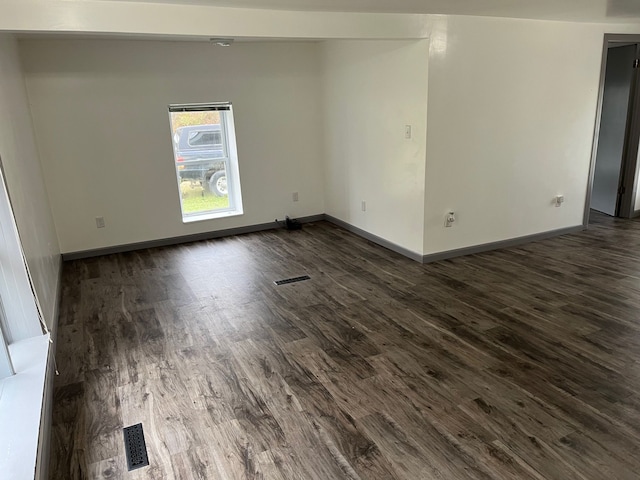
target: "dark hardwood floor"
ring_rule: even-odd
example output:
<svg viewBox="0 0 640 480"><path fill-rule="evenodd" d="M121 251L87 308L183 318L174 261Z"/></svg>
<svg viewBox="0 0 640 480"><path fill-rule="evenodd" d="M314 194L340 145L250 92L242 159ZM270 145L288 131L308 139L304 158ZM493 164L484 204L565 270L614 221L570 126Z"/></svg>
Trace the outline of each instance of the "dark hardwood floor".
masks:
<svg viewBox="0 0 640 480"><path fill-rule="evenodd" d="M422 266L327 223L308 224L301 232L273 231L71 262L64 265L57 359L60 375L55 381L51 474L52 479L462 479L639 479L640 471L640 222L595 216L589 231L511 248ZM151 460L148 467L127 473L122 428L142 421ZM312 280L277 287L272 281L305 274Z"/></svg>

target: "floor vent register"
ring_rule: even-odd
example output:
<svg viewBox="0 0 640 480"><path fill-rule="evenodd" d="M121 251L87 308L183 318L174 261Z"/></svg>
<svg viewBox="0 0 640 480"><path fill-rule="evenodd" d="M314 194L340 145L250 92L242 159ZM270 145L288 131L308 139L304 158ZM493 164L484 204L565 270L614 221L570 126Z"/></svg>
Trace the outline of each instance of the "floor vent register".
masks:
<svg viewBox="0 0 640 480"><path fill-rule="evenodd" d="M128 470L130 471L144 467L149 465L149 461L146 447L142 425L141 423L135 425L123 428L126 455Z"/></svg>
<svg viewBox="0 0 640 480"><path fill-rule="evenodd" d="M310 280L310 278L307 274L303 276L296 277L280 280L278 280L274 282L278 286L307 280Z"/></svg>

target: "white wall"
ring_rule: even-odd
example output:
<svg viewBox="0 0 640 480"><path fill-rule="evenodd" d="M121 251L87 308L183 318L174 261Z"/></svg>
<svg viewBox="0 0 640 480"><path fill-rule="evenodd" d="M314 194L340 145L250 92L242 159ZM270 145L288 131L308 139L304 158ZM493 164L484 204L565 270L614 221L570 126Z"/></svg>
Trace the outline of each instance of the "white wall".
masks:
<svg viewBox="0 0 640 480"><path fill-rule="evenodd" d="M385 38L392 39L425 38L428 16L415 14L359 13L280 10L252 8L233 8L204 5L176 4L169 2L157 2L62 0L1 0L0 31L27 32L79 32L100 34L147 35L161 36L175 35L191 37L228 37L322 39L330 38L343 39Z"/></svg>
<svg viewBox="0 0 640 480"><path fill-rule="evenodd" d="M267 222L286 214L301 216L325 212L414 252L428 254L580 225L584 209L595 118L603 33L638 33L638 25L605 25L470 17L430 16L427 40L332 40L322 43L238 43L228 50L198 43L98 40L23 40L22 52L44 166L62 251L69 252ZM165 110L168 103L226 99L234 102L246 214L242 217L183 225L180 220ZM453 209L459 218L454 228L444 229L444 214ZM105 215L107 229L96 230L94 216ZM567 199L561 208L552 207L552 198L561 193ZM404 124L413 125L413 140L404 140ZM291 203L291 191L300 191L300 204ZM367 212L361 212L361 201L367 201Z"/></svg>
<svg viewBox="0 0 640 480"><path fill-rule="evenodd" d="M428 40L414 41L329 41L323 45L324 94L323 99L326 151L325 161L326 187L326 213L414 252L421 253L423 244L424 176L426 132ZM413 139L405 139L406 124L412 125ZM361 201L366 201L367 211L362 212Z"/></svg>
<svg viewBox="0 0 640 480"><path fill-rule="evenodd" d="M50 328L53 321L60 266L60 252L45 187L34 136L26 89L19 59L16 41L9 35L0 35L0 155L4 166L8 188L18 229L27 261L33 280L35 289L43 309L43 315Z"/></svg>
<svg viewBox="0 0 640 480"><path fill-rule="evenodd" d="M429 66L429 86L424 253L428 254L580 225L583 217L595 120L604 31L632 33L638 26L616 26L469 17L440 17L432 32ZM444 215L449 209L458 212L458 221L453 228L444 228ZM551 203L556 194L565 195L565 204L556 209Z"/></svg>
<svg viewBox="0 0 640 480"><path fill-rule="evenodd" d="M227 49L206 43L92 40L49 40L21 41L21 50L39 145L62 252L72 252L270 222L287 214L296 217L324 213L320 98L319 47L316 43L237 43ZM170 103L233 101L244 209L243 216L183 224L181 218L167 108ZM106 228L97 230L95 216L105 216ZM293 204L291 193L299 192L299 202Z"/></svg>

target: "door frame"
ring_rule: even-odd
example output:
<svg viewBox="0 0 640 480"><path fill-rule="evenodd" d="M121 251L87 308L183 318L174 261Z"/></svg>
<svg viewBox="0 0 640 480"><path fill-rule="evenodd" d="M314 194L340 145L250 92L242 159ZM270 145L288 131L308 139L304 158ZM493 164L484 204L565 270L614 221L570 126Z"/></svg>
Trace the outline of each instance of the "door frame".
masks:
<svg viewBox="0 0 640 480"><path fill-rule="evenodd" d="M638 153L640 142L640 89L638 83L640 79L640 69L636 69L631 89L627 126L620 178L620 185L624 191L617 200L616 215L625 218L631 218L640 215L640 211L634 211L634 204L638 186L635 180L638 172ZM609 48L613 46L621 46L635 44L639 45L637 52L640 56L640 35L636 34L604 34L601 68L595 126L594 133L583 222L584 227L588 228L598 146L601 124L607 61Z"/></svg>

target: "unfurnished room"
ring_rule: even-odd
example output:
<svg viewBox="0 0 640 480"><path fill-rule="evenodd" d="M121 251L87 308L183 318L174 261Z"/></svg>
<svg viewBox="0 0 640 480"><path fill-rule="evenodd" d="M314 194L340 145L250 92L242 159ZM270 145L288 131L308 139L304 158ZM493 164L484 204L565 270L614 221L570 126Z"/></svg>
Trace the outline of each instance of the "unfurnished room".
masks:
<svg viewBox="0 0 640 480"><path fill-rule="evenodd" d="M278 480L639 479L640 459L640 4L634 0L447 0L5 0L0 3L0 476L1 480L162 479L181 480L274 479Z"/></svg>

